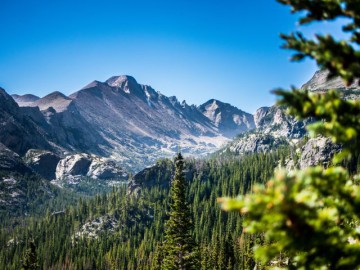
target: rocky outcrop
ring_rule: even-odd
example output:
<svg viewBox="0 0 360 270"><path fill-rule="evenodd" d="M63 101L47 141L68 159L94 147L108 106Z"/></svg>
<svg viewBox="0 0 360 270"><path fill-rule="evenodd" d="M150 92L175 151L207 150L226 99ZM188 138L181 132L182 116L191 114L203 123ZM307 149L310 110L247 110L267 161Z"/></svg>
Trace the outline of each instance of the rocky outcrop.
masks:
<svg viewBox="0 0 360 270"><path fill-rule="evenodd" d="M81 153L82 154L69 155L59 161L57 165L55 174L57 180L64 181L79 181L81 178L86 177L102 180L119 180L123 181L128 179L128 175L115 161L104 158L97 156Z"/></svg>
<svg viewBox="0 0 360 270"><path fill-rule="evenodd" d="M38 107L42 111L47 109L51 107L57 112L61 112L67 109L67 108L72 101L71 98L70 98L66 96L62 93L58 91L56 91L49 94L42 98L35 101L31 104L29 104L29 106L34 107Z"/></svg>
<svg viewBox="0 0 360 270"><path fill-rule="evenodd" d="M261 127L261 123L265 118L268 114L271 107L259 107L261 108L257 109L254 115L254 121L256 129Z"/></svg>
<svg viewBox="0 0 360 270"><path fill-rule="evenodd" d="M125 172L114 160L110 160L102 158L93 158L90 166L88 171L86 175L94 179L107 180L112 179L116 179L127 180L129 174Z"/></svg>
<svg viewBox="0 0 360 270"><path fill-rule="evenodd" d="M315 137L317 138L312 138L307 141L305 145L301 149L301 156L299 161L299 165L300 169L303 169L310 166L314 166L319 165L327 167L331 161L331 160L335 153L339 152L341 149L340 145L333 144L330 138L320 137Z"/></svg>
<svg viewBox="0 0 360 270"><path fill-rule="evenodd" d="M223 149L219 154L224 154L228 152L241 155L243 154L256 153L265 153L273 150L279 147L293 143L300 139L307 133L306 129L306 125L311 122L311 119L300 121L293 116L287 114L286 109L275 105L271 107L262 107L258 109L254 115L254 121L256 128L253 130L240 135L236 138Z"/></svg>
<svg viewBox="0 0 360 270"><path fill-rule="evenodd" d="M158 160L156 164L152 166L146 168L134 175L130 180L128 184L128 193L131 194L136 195L140 193L142 188L147 187L158 185L164 187L169 187L169 186L174 175L175 171L174 161L169 159L161 159L163 160ZM184 176L187 181L191 181L194 177L195 173L202 170L199 164L199 168L195 168L193 163L190 160L189 162L185 161Z"/></svg>
<svg viewBox="0 0 360 270"><path fill-rule="evenodd" d="M257 128L257 132L265 134L269 134L275 137L282 137L288 139L298 139L302 137L306 134L306 125L311 122L311 119L302 121L297 120L294 116L287 114L285 108L277 106L270 107L263 107L257 110L255 114L255 123Z"/></svg>
<svg viewBox="0 0 360 270"><path fill-rule="evenodd" d="M82 239L87 238L94 239L98 238L100 234L105 233L112 233L116 231L118 229L119 225L119 220L114 217L107 215L106 215L94 219L82 225L82 227L74 234L73 239L74 240Z"/></svg>
<svg viewBox="0 0 360 270"><path fill-rule="evenodd" d="M314 75L309 81L302 86L302 89L310 91L316 93L322 93L328 91L329 89L333 89L338 90L343 98L349 100L355 100L360 98L360 80L358 79L354 81L350 86L346 86L340 77L336 77L330 78L328 77L329 73L327 70L318 70Z"/></svg>
<svg viewBox="0 0 360 270"><path fill-rule="evenodd" d="M286 108L275 105L271 107L262 107L257 110L254 115L254 120L256 129L244 136L240 136L227 146L223 152L229 151L235 153L244 154L242 153L261 152L268 151L277 145L282 145L284 141L291 144L295 143L307 134L306 126L314 121L313 119L308 119L300 121L293 116L286 113ZM359 80L355 81L352 85L346 87L339 77L328 79L329 72L323 70L316 72L309 82L303 85L302 88L315 93L322 93L330 89L335 89L339 90L344 99L360 99L360 91ZM301 151L303 153L299 164L294 164L290 166L297 167L298 165L301 167L311 166L319 163L326 165L329 161L334 153L338 148L332 145L329 140L316 138L310 140Z"/></svg>
<svg viewBox="0 0 360 270"><path fill-rule="evenodd" d="M11 215L17 215L26 212L31 207L33 207L34 203L41 197L42 200L47 200L54 196L53 190L48 181L43 180L34 173L24 162L20 156L2 144L0 142L0 209L6 211Z"/></svg>
<svg viewBox="0 0 360 270"><path fill-rule="evenodd" d="M0 142L8 148L18 154L23 155L31 148L50 149L52 148L45 136L46 132L29 117L25 114L22 111L12 97L6 93L4 89L0 88Z"/></svg>
<svg viewBox="0 0 360 270"><path fill-rule="evenodd" d="M59 156L49 151L36 149L30 149L26 154L24 158L26 164L33 170L39 174L39 175L48 180L52 180L55 179L56 175L55 174L56 168L60 160Z"/></svg>
<svg viewBox="0 0 360 270"><path fill-rule="evenodd" d="M232 153L240 155L254 153L266 153L278 148L281 146L285 146L289 143L284 138L280 138L267 134L261 134L257 133L255 134L247 134L236 139L225 148L224 152L228 151Z"/></svg>
<svg viewBox="0 0 360 270"><path fill-rule="evenodd" d="M31 170L25 165L23 161L19 155L12 151L4 145L0 143L0 171L11 172L17 172L22 174L27 173L31 173Z"/></svg>
<svg viewBox="0 0 360 270"><path fill-rule="evenodd" d="M318 70L309 81L302 86L302 89L305 89L313 92L322 91L330 89L335 89L340 90L345 92L351 90L360 90L359 80L355 80L351 85L347 86L344 83L340 77L337 77L329 78L329 72L326 70Z"/></svg>
<svg viewBox="0 0 360 270"><path fill-rule="evenodd" d="M56 170L55 174L57 179L64 179L73 176L86 176L89 170L90 165L92 160L90 155L86 154L76 154L74 155L70 155L60 160L56 168Z"/></svg>

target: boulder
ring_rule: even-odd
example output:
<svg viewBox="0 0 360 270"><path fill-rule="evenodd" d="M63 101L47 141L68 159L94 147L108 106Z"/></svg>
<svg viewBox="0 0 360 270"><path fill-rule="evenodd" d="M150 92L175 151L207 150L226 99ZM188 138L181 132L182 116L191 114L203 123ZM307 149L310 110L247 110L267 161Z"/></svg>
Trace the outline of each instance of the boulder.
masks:
<svg viewBox="0 0 360 270"><path fill-rule="evenodd" d="M87 177L88 176L95 179L109 180L107 179L122 179L126 180L128 176L128 175L114 160L110 160L103 158L93 158L91 164L87 173Z"/></svg>
<svg viewBox="0 0 360 270"><path fill-rule="evenodd" d="M78 154L70 155L60 160L56 168L56 180L67 179L75 179L83 177L89 177L95 179L108 180L112 179L117 180L127 180L128 174L113 160L93 155L83 153Z"/></svg>
<svg viewBox="0 0 360 270"><path fill-rule="evenodd" d="M226 148L231 152L238 154L259 153L265 153L277 148L282 145L288 145L287 141L283 137L278 138L268 134L247 134L236 139Z"/></svg>
<svg viewBox="0 0 360 270"><path fill-rule="evenodd" d="M64 159L61 159L57 165L56 170L56 179L63 179L67 177L68 176L86 176L90 167L92 160L91 156L87 154L82 153L80 154L70 155L65 157Z"/></svg>
<svg viewBox="0 0 360 270"><path fill-rule="evenodd" d="M305 145L301 149L301 156L299 161L299 165L300 169L303 169L310 166L323 165L321 166L327 167L331 161L331 160L335 153L339 152L341 150L341 146L332 143L331 138L319 137L315 137L317 138L312 138L307 141Z"/></svg>
<svg viewBox="0 0 360 270"><path fill-rule="evenodd" d="M56 178L55 172L58 164L60 160L59 156L49 151L36 149L29 149L24 158L25 162L29 167L40 175L44 178L48 180L52 180Z"/></svg>

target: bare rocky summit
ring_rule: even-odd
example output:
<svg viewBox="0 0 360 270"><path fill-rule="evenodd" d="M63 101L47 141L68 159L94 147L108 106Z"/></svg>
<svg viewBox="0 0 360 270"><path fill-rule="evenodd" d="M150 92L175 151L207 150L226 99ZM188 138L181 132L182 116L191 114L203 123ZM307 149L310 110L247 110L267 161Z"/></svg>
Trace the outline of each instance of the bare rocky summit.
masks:
<svg viewBox="0 0 360 270"><path fill-rule="evenodd" d="M202 113L204 115L225 135L229 137L233 137L245 131L251 130L255 128L254 117L250 114L243 111L227 103L224 103L218 100L212 99L199 106L199 109Z"/></svg>

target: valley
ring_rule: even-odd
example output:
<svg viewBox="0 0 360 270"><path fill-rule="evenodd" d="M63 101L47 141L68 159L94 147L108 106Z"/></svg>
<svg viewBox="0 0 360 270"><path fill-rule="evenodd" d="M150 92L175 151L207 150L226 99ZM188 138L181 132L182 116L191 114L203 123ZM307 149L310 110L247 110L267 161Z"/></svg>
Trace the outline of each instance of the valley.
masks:
<svg viewBox="0 0 360 270"><path fill-rule="evenodd" d="M35 244L40 269L158 269L156 263L161 253L161 245L169 200L170 184L175 170L173 158L179 149L186 157L184 175L189 187L187 194L194 219L194 238L199 244L199 256L202 269L247 269L255 264L251 250L255 243L262 243L264 239L242 233L242 218L236 213L228 213L221 211L216 199L225 196L246 195L258 184L264 185L276 169L281 167L291 170L322 164L328 164L341 147L322 137L308 139L306 127L316 119L299 120L286 113L286 108L275 105L271 107L261 107L252 115L226 103L212 99L199 106L181 103L174 97L167 97L147 86L139 84L131 76L116 76L103 83L95 81L68 97L57 91L42 98L31 95L8 95L2 88L0 104L1 134L0 139L0 212L1 218L0 243L3 248L0 254L0 269L18 269L30 240ZM323 74L318 72L304 87L311 85L311 91L318 91L317 83L324 92L328 87L323 80ZM360 87L345 89L340 84L339 89L345 98L357 99ZM241 243L236 239L240 234L246 241Z"/></svg>

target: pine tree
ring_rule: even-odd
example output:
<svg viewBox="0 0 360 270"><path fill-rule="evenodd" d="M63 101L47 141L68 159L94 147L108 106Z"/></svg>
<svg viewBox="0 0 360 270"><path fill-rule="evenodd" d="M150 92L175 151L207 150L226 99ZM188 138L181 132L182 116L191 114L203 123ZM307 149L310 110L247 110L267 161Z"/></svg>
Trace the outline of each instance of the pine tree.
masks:
<svg viewBox="0 0 360 270"><path fill-rule="evenodd" d="M225 198L220 199L225 210L236 210L243 214L243 227L246 232L252 234L263 234L266 244L254 244L254 258L263 265L291 269L360 269L360 249L359 232L360 216L359 183L360 175L356 173L354 159L359 156L360 142L360 100L345 100L334 89L321 94L312 93L294 88L291 92L279 89L274 92L280 96L278 105L287 107L289 112L301 119L312 118L317 121L307 126L310 136L315 137L319 135L331 138L333 143L342 144L342 151L334 155L331 166L324 168L320 166L297 170L289 173L285 170L277 171L272 179L264 186L256 186L253 193L233 199ZM297 61L307 57L315 60L320 67L328 70L331 78L339 75L348 87L352 82L359 84L360 72L360 0L277 0L282 3L291 6L292 12L300 12L299 21L301 26L313 22L329 22L339 19L346 19L341 21L343 29L351 38L337 41L330 35L317 34L314 39L308 39L300 32L282 36L286 43L283 47L297 51L292 59Z"/></svg>
<svg viewBox="0 0 360 270"><path fill-rule="evenodd" d="M163 260L163 253L164 255L163 247L162 245L158 245L156 248L153 258L151 268L151 270L159 270L161 269L161 265Z"/></svg>
<svg viewBox="0 0 360 270"><path fill-rule="evenodd" d="M174 179L172 180L170 193L171 195L171 202L170 206L169 219L166 223L164 249L165 256L162 265L162 269L167 270L175 269L177 270L200 269L197 247L192 235L193 224L189 206L186 199L186 190L187 186L183 171L184 163L181 153L180 152L175 160L175 167L176 167Z"/></svg>
<svg viewBox="0 0 360 270"><path fill-rule="evenodd" d="M22 265L22 269L25 270L34 270L38 269L39 266L38 263L36 251L36 247L33 241L31 241L29 245L29 247L26 252L24 258Z"/></svg>

